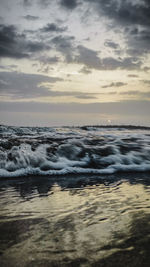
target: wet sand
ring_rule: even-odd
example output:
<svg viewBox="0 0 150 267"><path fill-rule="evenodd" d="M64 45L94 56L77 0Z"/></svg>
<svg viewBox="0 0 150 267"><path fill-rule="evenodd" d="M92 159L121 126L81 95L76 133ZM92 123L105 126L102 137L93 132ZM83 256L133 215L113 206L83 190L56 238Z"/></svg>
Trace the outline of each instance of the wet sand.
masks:
<svg viewBox="0 0 150 267"><path fill-rule="evenodd" d="M34 177L30 178L6 179L1 180L0 191L0 266L20 267L27 266L123 266L150 266L150 185L149 174L131 174L100 177L92 176L86 177L82 176L66 177L60 178Z"/></svg>

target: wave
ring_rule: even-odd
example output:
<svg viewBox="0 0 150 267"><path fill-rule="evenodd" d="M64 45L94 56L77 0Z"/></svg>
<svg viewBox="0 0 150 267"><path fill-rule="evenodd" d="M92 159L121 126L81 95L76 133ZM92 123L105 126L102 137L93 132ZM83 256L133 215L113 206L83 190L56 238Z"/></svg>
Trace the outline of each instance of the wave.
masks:
<svg viewBox="0 0 150 267"><path fill-rule="evenodd" d="M0 177L14 177L36 175L50 175L83 174L111 174L119 172L141 172L150 171L150 129L146 128L123 128L119 126L109 127L86 126L86 129L83 127L46 128L48 127L18 127L0 126Z"/></svg>

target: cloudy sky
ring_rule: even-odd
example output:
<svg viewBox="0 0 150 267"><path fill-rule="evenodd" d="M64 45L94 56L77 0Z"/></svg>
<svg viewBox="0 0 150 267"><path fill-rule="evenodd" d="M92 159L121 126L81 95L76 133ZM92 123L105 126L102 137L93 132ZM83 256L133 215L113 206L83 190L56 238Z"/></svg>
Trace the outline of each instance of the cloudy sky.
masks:
<svg viewBox="0 0 150 267"><path fill-rule="evenodd" d="M13 0L13 3L8 0L0 0L0 115L1 123L20 125L60 125L99 124L118 123L150 125L150 4L150 0L42 0Z"/></svg>

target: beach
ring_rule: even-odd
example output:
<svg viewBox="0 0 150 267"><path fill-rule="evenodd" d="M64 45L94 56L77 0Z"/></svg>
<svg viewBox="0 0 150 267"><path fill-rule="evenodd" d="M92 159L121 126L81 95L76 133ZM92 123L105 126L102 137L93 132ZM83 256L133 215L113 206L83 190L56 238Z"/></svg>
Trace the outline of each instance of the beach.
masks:
<svg viewBox="0 0 150 267"><path fill-rule="evenodd" d="M0 205L1 209L0 224L0 265L3 266L149 266L150 262L149 252L150 246L150 201L149 197L150 189L149 174L141 175L136 174L134 175L122 175L107 177L79 177L49 178L41 177L12 179L1 181L0 190Z"/></svg>
<svg viewBox="0 0 150 267"><path fill-rule="evenodd" d="M23 266L116 266L150 266L149 252L150 248L150 156L150 136L148 128L126 127L73 127L51 128L17 127L1 126L1 136L0 188L0 266L18 267Z"/></svg>

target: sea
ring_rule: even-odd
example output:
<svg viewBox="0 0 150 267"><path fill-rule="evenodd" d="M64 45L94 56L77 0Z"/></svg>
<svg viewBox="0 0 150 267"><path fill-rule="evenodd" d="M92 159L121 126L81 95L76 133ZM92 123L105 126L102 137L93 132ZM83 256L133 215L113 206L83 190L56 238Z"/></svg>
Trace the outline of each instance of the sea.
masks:
<svg viewBox="0 0 150 267"><path fill-rule="evenodd" d="M57 267L74 266L127 267L150 266L150 127L126 125L63 127L21 127L0 125L0 267L10 267L50 266Z"/></svg>

